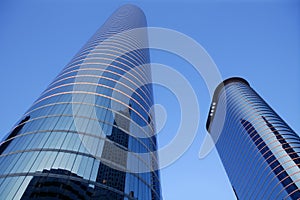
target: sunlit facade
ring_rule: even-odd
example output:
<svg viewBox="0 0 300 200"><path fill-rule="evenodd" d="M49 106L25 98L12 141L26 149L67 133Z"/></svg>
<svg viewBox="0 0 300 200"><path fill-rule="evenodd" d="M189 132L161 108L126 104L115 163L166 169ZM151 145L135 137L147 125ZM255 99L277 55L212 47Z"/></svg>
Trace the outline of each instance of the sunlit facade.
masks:
<svg viewBox="0 0 300 200"><path fill-rule="evenodd" d="M231 78L226 80L217 87L211 105L207 123L207 129L214 141L218 152L237 198L242 200L247 199L300 199L300 138L250 86L248 82L240 78Z"/></svg>
<svg viewBox="0 0 300 200"><path fill-rule="evenodd" d="M150 111L153 104L153 94L151 82L151 71L149 67L149 51L147 47L147 34L145 30L134 35L119 34L133 29L147 26L144 13L137 7L130 5L125 5L117 10L90 39L34 103L0 144L0 199L11 200L24 199L74 199L157 200L161 199L158 163L156 152L157 148L153 115Z"/></svg>

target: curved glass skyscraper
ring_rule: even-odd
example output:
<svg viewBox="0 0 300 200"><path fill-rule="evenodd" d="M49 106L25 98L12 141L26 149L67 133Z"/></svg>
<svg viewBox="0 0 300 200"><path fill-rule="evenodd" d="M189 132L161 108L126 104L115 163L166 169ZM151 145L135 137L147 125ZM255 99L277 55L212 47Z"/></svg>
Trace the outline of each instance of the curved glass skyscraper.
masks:
<svg viewBox="0 0 300 200"><path fill-rule="evenodd" d="M0 150L0 199L103 199L129 199L152 200L161 199L157 156L155 152L157 148L153 115L150 110L153 104L153 96L149 64L149 52L147 48L147 31L143 28L136 34L129 34L128 31L147 26L145 16L139 8L131 5L125 5L115 12L77 54L41 95L1 143Z"/></svg>
<svg viewBox="0 0 300 200"><path fill-rule="evenodd" d="M231 78L226 80L217 87L213 98L207 123L207 129L214 141L221 159L236 195L238 199L300 199L300 138L250 86L244 79L238 78Z"/></svg>

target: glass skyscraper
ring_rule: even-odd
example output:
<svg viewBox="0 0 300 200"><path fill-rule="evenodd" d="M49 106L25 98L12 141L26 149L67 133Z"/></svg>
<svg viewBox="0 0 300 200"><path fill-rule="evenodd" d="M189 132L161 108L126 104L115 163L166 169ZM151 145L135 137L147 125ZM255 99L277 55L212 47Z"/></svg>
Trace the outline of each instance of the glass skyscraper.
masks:
<svg viewBox="0 0 300 200"><path fill-rule="evenodd" d="M300 199L300 138L250 86L248 82L241 78L231 78L226 80L216 88L212 102L207 122L207 130L211 135L216 145L217 150L224 166L235 193L238 199Z"/></svg>
<svg viewBox="0 0 300 200"><path fill-rule="evenodd" d="M159 171L156 151L157 147L153 115L150 111L153 104L153 94L151 82L151 71L149 67L149 56L147 32L145 28L137 34L129 34L125 32L138 28L147 27L145 15L139 8L131 5L125 5L118 9L90 39L34 103L12 130L1 143L0 150L0 199L73 199L157 200L161 199Z"/></svg>

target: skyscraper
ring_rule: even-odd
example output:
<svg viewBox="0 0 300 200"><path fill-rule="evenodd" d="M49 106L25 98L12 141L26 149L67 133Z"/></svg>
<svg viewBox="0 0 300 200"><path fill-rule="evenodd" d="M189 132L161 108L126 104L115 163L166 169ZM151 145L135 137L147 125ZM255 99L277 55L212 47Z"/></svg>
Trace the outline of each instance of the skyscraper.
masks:
<svg viewBox="0 0 300 200"><path fill-rule="evenodd" d="M124 5L115 12L83 47L33 104L2 142L0 148L0 199L39 199L43 198L52 199L131 199L155 200L161 198L157 156L155 152L157 148L153 115L150 111L153 104L153 94L151 82L151 71L149 67L149 51L147 45L146 19L144 13L137 7L130 5ZM135 29L142 29L136 34L127 33Z"/></svg>
<svg viewBox="0 0 300 200"><path fill-rule="evenodd" d="M213 139L234 191L238 199L300 199L300 138L275 112L250 86L248 82L240 78L231 78L226 80L216 88L210 109L206 127Z"/></svg>

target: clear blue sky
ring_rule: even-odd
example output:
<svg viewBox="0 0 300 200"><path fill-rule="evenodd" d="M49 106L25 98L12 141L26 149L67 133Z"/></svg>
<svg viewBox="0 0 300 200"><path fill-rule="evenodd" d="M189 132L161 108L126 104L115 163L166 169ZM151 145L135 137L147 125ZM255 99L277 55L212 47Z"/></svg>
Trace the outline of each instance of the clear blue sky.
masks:
<svg viewBox="0 0 300 200"><path fill-rule="evenodd" d="M134 3L143 9L148 21L148 25L169 28L179 31L193 38L207 50L217 65L224 79L233 76L241 76L248 80L252 86L296 132L300 134L300 78L300 2L296 0L249 0L165 1L111 1L89 0L29 0L25 1L9 0L1 0L0 5L0 60L1 72L0 87L1 91L0 116L0 136L3 137L26 110L88 39L102 24L113 11L125 3ZM235 199L230 184L223 167L215 150L201 161L198 157L200 146L206 133L205 126L206 118L210 102L210 98L203 80L194 74L189 65L178 57L163 52L151 51L151 61L168 65L179 71L188 78L196 91L200 102L200 126L197 136L188 151L178 160L170 166L161 171L163 197L167 200L198 199ZM178 104L172 95L167 91L159 87L155 87L155 98L156 102L166 106L168 117L166 126L159 135L160 146L167 144L173 137L177 129L180 118Z"/></svg>

